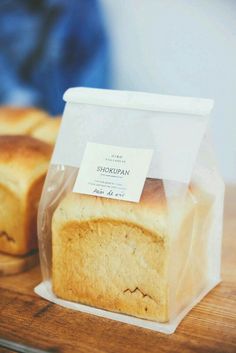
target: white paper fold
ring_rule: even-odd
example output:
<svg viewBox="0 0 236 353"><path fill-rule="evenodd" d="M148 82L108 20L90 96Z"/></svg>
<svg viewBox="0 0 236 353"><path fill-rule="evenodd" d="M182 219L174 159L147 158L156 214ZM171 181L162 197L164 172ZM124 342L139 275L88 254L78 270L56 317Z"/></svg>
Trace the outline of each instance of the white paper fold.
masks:
<svg viewBox="0 0 236 353"><path fill-rule="evenodd" d="M154 111L165 112L171 112L194 115L209 115L212 109L214 104L213 100L209 99L190 97L184 97L165 95L161 95L152 93L132 91L99 89L80 87L77 88L71 88L66 91L63 97L66 102L82 104L86 104L103 106L116 107L131 109L137 109Z"/></svg>

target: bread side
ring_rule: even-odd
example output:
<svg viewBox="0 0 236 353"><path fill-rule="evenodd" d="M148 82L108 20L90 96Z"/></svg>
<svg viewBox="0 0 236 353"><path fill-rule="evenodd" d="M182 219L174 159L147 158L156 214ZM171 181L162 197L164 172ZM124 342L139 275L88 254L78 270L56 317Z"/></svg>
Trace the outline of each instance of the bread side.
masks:
<svg viewBox="0 0 236 353"><path fill-rule="evenodd" d="M37 247L36 230L36 217L38 204L43 184L52 150L50 146L42 142L27 136L0 136L0 251L12 254L22 255L27 253Z"/></svg>

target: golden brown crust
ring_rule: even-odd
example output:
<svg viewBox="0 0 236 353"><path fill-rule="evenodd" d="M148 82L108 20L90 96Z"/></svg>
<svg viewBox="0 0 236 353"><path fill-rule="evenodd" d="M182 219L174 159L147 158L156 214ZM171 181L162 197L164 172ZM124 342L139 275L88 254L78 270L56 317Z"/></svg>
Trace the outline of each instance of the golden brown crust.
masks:
<svg viewBox="0 0 236 353"><path fill-rule="evenodd" d="M0 135L29 135L36 138L46 142L50 144L55 144L57 136L61 121L61 116L53 117L55 118L50 117L47 113L42 110L32 107L18 107L4 106L0 108Z"/></svg>
<svg viewBox="0 0 236 353"><path fill-rule="evenodd" d="M0 137L0 163L14 165L19 163L23 164L25 168L31 168L35 165L41 161L49 160L52 152L52 147L49 145L32 137L24 135L4 135Z"/></svg>
<svg viewBox="0 0 236 353"><path fill-rule="evenodd" d="M22 135L20 136L0 136L0 251L11 254L22 255L27 253L37 247L36 234L36 216L38 204L49 162L52 150L52 146L29 136Z"/></svg>
<svg viewBox="0 0 236 353"><path fill-rule="evenodd" d="M0 135L7 134L13 135L18 134L29 134L37 125L41 123L48 118L48 114L45 112L39 109L31 107L24 108L22 107L16 107L4 106L0 108Z"/></svg>
<svg viewBox="0 0 236 353"><path fill-rule="evenodd" d="M21 107L5 106L1 106L0 109L0 121L6 120L7 121L10 123L13 123L18 121L27 119L27 115L31 115L32 114L36 115L40 114L42 117L42 115L47 116L47 115L44 111L37 108L31 107Z"/></svg>

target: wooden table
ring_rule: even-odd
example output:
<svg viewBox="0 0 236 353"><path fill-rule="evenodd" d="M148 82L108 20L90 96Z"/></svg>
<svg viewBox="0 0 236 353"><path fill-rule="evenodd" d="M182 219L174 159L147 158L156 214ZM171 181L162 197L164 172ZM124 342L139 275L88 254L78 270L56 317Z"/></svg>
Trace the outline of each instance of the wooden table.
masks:
<svg viewBox="0 0 236 353"><path fill-rule="evenodd" d="M33 293L33 289L41 280L39 267L19 275L0 278L0 337L12 341L52 352L72 352L95 353L108 352L121 353L146 352L150 353L154 352L183 353L193 352L206 353L236 353L236 219L236 187L227 189L226 200L223 251L222 283L216 288L198 305L190 312L180 325L175 334L169 336L121 323L66 309L43 300ZM0 348L0 352L13 352L10 350Z"/></svg>

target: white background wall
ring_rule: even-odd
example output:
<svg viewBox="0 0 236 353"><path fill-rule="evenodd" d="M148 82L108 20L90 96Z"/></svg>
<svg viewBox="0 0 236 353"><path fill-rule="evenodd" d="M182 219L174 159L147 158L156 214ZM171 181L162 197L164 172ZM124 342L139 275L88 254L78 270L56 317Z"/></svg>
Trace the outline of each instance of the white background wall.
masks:
<svg viewBox="0 0 236 353"><path fill-rule="evenodd" d="M212 125L217 154L223 176L227 182L236 182L236 0L100 0L103 7L111 42L112 56L112 80L114 88L147 91L168 94L193 96L214 98L215 102Z"/></svg>

